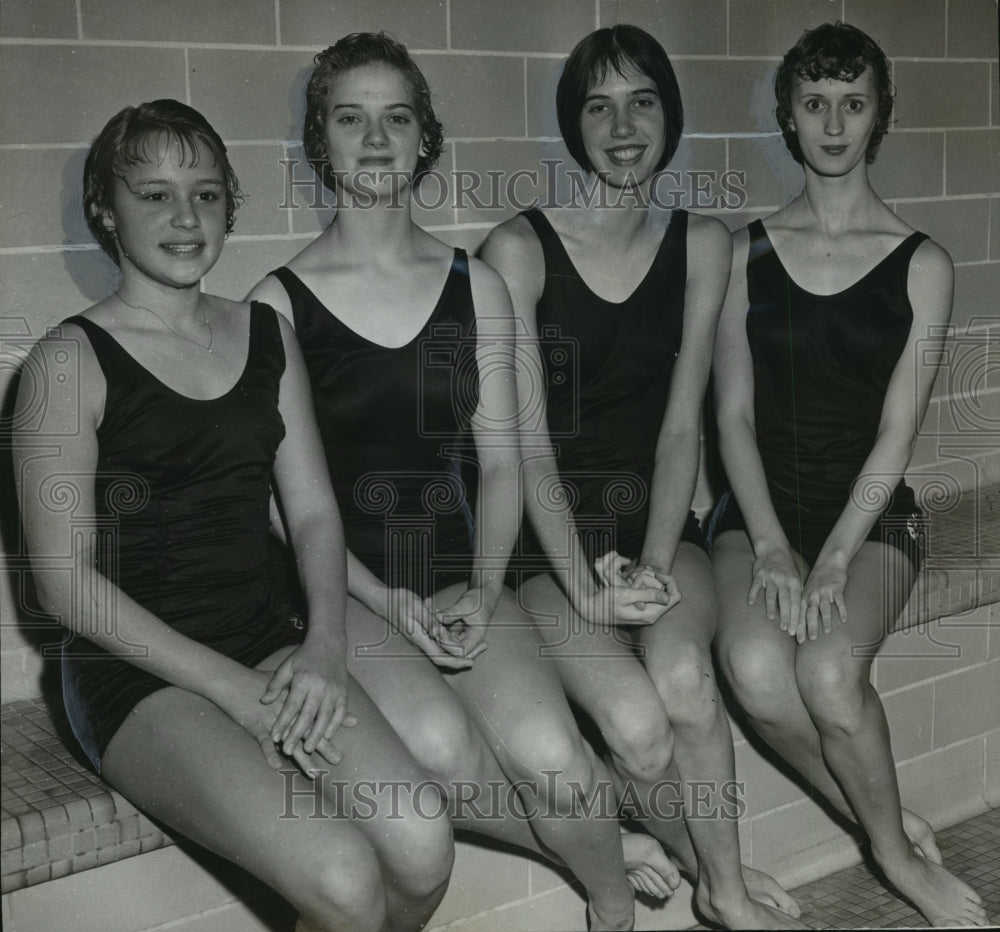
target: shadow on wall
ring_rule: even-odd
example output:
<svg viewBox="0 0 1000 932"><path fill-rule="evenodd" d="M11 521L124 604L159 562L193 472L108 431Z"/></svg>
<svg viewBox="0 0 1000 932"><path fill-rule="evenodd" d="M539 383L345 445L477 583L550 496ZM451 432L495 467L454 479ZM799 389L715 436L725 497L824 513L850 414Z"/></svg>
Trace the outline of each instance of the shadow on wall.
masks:
<svg viewBox="0 0 1000 932"><path fill-rule="evenodd" d="M62 205L61 210L64 238L63 260L68 273L76 286L89 303L94 303L104 298L116 288L119 280L119 271L114 262L101 250L97 247L87 225L83 206L83 171L88 149L73 150L64 167L62 183Z"/></svg>

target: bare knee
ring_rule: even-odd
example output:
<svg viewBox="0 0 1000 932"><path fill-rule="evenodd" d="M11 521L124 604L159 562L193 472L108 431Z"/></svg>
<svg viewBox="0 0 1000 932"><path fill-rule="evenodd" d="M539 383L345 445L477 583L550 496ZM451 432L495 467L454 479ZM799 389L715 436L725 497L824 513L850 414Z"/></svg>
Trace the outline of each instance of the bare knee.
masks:
<svg viewBox="0 0 1000 932"><path fill-rule="evenodd" d="M421 717L402 733L408 748L431 779L445 786L457 781L479 781L483 772L485 746L479 734L455 698L454 702L443 701L421 706Z"/></svg>
<svg viewBox="0 0 1000 932"><path fill-rule="evenodd" d="M642 782L653 782L663 778L670 765L673 754L673 736L662 701L654 689L650 688L639 697L619 701L601 717L600 724L606 741L621 771Z"/></svg>
<svg viewBox="0 0 1000 932"><path fill-rule="evenodd" d="M395 887L410 900L425 901L442 893L449 880L454 861L454 848L452 826L445 812L445 804L429 789L421 794L418 787L409 806L404 805L403 819L394 825L393 832L382 855Z"/></svg>
<svg viewBox="0 0 1000 932"><path fill-rule="evenodd" d="M844 657L827 655L816 657L803 652L797 662L795 671L798 688L806 707L817 726L822 731L833 729L849 732L853 731L860 721L868 689L867 666Z"/></svg>
<svg viewBox="0 0 1000 932"><path fill-rule="evenodd" d="M720 645L719 656L720 665L740 705L751 718L759 722L773 723L781 720L788 708L790 699L789 692L797 689L794 672L788 654L777 646L765 641L742 641Z"/></svg>
<svg viewBox="0 0 1000 932"><path fill-rule="evenodd" d="M388 916L383 876L377 857L371 850L351 850L351 856L316 860L309 875L305 879L304 893L294 901L301 914L301 926L316 932L333 932L344 929L375 932L385 928Z"/></svg>
<svg viewBox="0 0 1000 932"><path fill-rule="evenodd" d="M707 650L692 641L672 645L666 656L656 658L655 663L650 663L650 673L658 693L663 699L669 720L674 727L709 727L721 712L721 704L710 655Z"/></svg>

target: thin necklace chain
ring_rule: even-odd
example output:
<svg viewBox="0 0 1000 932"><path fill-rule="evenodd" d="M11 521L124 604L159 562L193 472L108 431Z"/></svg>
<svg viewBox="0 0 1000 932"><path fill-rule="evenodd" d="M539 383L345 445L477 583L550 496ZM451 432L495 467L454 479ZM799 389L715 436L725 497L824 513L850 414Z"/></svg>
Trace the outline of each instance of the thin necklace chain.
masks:
<svg viewBox="0 0 1000 932"><path fill-rule="evenodd" d="M145 311L156 317L167 330L179 339L192 344L207 352L215 354L212 348L214 341L214 330L205 312L203 320L208 329L209 335L208 343L204 344L179 332L174 328L157 312L145 306L131 304L122 297L119 292L115 290L114 295L123 305L132 309Z"/></svg>

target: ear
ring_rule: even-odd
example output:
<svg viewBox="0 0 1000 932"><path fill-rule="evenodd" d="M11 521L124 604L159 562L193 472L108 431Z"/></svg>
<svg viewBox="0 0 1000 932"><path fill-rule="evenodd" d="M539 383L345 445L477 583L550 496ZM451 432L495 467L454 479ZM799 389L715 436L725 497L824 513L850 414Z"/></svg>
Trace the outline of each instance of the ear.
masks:
<svg viewBox="0 0 1000 932"><path fill-rule="evenodd" d="M109 210L106 209L101 212L100 221L102 227L109 232L113 232L116 230L116 226Z"/></svg>

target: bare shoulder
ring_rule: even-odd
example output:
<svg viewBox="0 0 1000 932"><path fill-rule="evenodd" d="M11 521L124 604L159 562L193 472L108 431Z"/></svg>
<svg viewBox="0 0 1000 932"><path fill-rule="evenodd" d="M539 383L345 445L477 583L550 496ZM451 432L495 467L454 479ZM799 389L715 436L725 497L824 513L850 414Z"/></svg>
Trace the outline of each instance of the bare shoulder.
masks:
<svg viewBox="0 0 1000 932"><path fill-rule="evenodd" d="M250 290L247 296L247 301L258 301L273 307L282 317L292 320L291 302L287 292L279 280L273 274L269 274Z"/></svg>
<svg viewBox="0 0 1000 932"><path fill-rule="evenodd" d="M953 274L953 260L948 252L934 240L927 238L920 243L911 258L910 267L911 274L938 275L944 275L950 278Z"/></svg>
<svg viewBox="0 0 1000 932"><path fill-rule="evenodd" d="M65 321L48 330L31 348L21 366L16 399L13 434L15 439L38 435L67 435L66 424L73 422L78 426L98 423L103 406L106 387L103 373L94 348L84 328L77 323ZM95 323L96 305L77 315Z"/></svg>
<svg viewBox="0 0 1000 932"><path fill-rule="evenodd" d="M931 239L926 239L920 243L910 260L907 281L907 292L915 319L929 326L939 326L947 323L951 316L954 284L954 273L952 260L947 251Z"/></svg>
<svg viewBox="0 0 1000 932"><path fill-rule="evenodd" d="M691 212L688 219L687 241L688 245L689 261L710 262L724 261L728 268L730 254L732 247L732 237L726 225L716 218Z"/></svg>
<svg viewBox="0 0 1000 932"><path fill-rule="evenodd" d="M525 216L518 214L495 227L489 234L481 247L480 253L486 261L491 263L491 257L499 257L520 261L536 258L541 261L542 256L541 247L534 229Z"/></svg>

